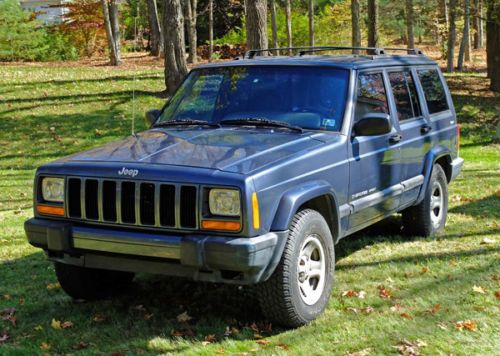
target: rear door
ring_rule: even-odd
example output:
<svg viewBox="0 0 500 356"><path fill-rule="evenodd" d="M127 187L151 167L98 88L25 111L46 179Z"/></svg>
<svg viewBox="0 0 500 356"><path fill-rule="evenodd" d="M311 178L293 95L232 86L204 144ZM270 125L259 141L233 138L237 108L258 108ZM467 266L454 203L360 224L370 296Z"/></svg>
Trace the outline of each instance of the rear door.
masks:
<svg viewBox="0 0 500 356"><path fill-rule="evenodd" d="M353 209L349 219L349 231L357 230L370 224L374 220L391 212L399 206L400 196L399 184L401 180L401 154L398 141L399 133L394 125L394 118L392 131L388 134L373 136L353 137L350 144L349 183L349 202ZM358 74L355 97L353 126L364 116L371 113L382 113L391 114L388 95L388 78L382 69L375 71L363 71Z"/></svg>
<svg viewBox="0 0 500 356"><path fill-rule="evenodd" d="M422 100L419 96L416 84L416 77L417 73L409 67L404 67L400 68L392 68L387 72L391 90L393 107L391 108L396 114L402 138L401 145L401 152L402 160L401 164L403 192L401 200L401 206L413 202L417 197L420 187L423 182L423 168L424 156L429 149L431 126L428 119L424 115L421 104Z"/></svg>

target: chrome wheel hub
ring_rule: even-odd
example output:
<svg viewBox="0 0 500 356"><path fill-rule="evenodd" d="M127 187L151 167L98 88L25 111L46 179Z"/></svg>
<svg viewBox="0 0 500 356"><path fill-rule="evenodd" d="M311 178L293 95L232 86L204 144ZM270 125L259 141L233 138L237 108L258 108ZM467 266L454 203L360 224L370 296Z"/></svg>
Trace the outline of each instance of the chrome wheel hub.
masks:
<svg viewBox="0 0 500 356"><path fill-rule="evenodd" d="M317 235L310 235L305 240L300 250L297 267L297 280L300 292L301 298L306 305L314 305L320 298L323 292L325 284L326 265L324 249Z"/></svg>
<svg viewBox="0 0 500 356"><path fill-rule="evenodd" d="M431 221L434 227L434 228L438 228L441 222L443 213L444 201L443 189L441 183L437 181L435 181L432 186L430 204L430 213Z"/></svg>

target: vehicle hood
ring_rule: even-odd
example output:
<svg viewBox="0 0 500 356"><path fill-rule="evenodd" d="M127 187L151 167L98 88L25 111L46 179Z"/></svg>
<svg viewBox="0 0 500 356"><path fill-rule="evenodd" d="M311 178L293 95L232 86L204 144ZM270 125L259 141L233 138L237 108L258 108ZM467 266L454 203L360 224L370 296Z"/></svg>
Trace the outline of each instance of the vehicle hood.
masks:
<svg viewBox="0 0 500 356"><path fill-rule="evenodd" d="M246 174L307 150L311 150L324 142L324 138L332 135L305 132L300 133L277 129L257 128L253 129L239 127L235 128L203 129L152 129L113 143L75 154L64 159L59 162L122 162L126 164L153 164L197 167L213 169L230 172Z"/></svg>

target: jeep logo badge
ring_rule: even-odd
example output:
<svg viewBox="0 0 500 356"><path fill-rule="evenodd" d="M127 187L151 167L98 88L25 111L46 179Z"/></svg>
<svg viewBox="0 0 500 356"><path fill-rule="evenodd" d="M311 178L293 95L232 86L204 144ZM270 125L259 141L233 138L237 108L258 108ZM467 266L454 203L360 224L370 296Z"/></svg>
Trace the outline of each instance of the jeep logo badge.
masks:
<svg viewBox="0 0 500 356"><path fill-rule="evenodd" d="M128 169L124 167L122 169L118 171L118 175L125 176L129 176L134 177L138 175L139 173L140 172L136 169Z"/></svg>

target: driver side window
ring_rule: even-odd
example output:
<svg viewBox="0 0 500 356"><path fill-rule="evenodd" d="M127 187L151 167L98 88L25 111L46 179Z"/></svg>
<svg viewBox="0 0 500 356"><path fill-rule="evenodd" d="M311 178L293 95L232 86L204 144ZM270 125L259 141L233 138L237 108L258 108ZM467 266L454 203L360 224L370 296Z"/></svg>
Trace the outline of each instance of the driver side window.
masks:
<svg viewBox="0 0 500 356"><path fill-rule="evenodd" d="M357 95L355 110L354 123L358 122L362 117L369 113L389 113L388 106L387 97L382 73L363 73L358 76Z"/></svg>

